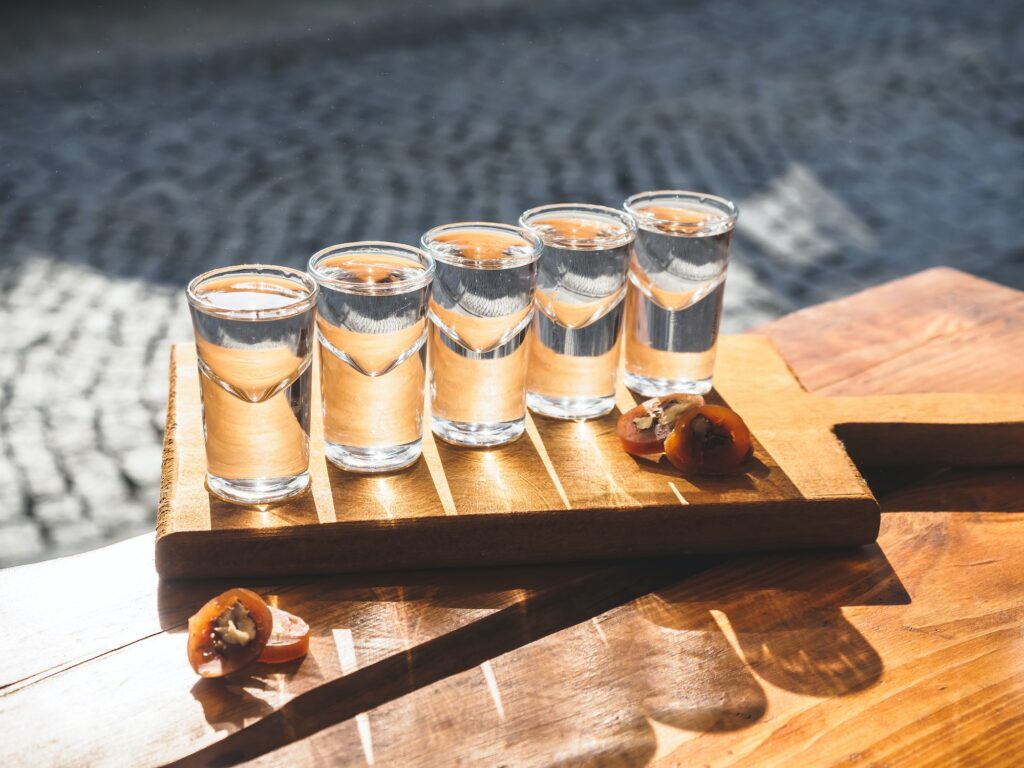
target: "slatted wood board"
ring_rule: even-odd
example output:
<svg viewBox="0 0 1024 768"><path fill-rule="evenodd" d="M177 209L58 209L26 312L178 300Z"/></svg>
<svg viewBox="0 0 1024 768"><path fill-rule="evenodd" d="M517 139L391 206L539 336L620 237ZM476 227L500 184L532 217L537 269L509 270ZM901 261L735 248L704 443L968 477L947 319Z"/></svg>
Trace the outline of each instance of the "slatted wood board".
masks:
<svg viewBox="0 0 1024 768"><path fill-rule="evenodd" d="M838 424L874 425L889 431L882 450L941 450L942 431L966 425L999 427L991 402L952 395L917 395L832 399L805 392L768 338L749 334L721 338L714 395L741 413L755 437L755 454L743 474L725 478L684 477L665 461L631 457L620 449L614 430L620 409L600 420L573 424L529 415L526 434L512 445L488 450L457 448L425 436L423 458L407 471L381 476L362 476L339 471L324 460L318 402L314 404L310 493L276 505L240 506L219 501L204 487L205 458L194 348L184 343L173 347L162 486L157 525L156 563L162 577L248 576L575 561L609 558L849 546L874 542L879 528L879 508L834 432ZM924 446L918 432L891 429L901 424L929 426ZM622 387L617 395L618 408L630 408L637 399ZM858 432L859 440L871 443L871 433Z"/></svg>

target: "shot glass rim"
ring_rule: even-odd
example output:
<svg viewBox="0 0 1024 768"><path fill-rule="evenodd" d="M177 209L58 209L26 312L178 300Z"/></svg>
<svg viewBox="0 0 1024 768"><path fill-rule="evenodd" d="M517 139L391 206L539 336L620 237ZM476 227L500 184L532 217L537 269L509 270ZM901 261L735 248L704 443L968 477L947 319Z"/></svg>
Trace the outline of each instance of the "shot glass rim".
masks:
<svg viewBox="0 0 1024 768"><path fill-rule="evenodd" d="M518 226L496 222L464 221L440 225L427 230L421 237L420 244L435 260L447 264L478 269L505 269L534 263L539 259L543 250L543 241L531 230ZM497 259L473 259L460 256L454 257L441 251L431 244L430 239L445 230L473 229L496 230L520 236L534 247L531 255Z"/></svg>
<svg viewBox="0 0 1024 768"><path fill-rule="evenodd" d="M392 295L410 292L429 285L433 279L436 267L434 257L423 249L401 243L386 241L353 241L325 247L311 256L307 265L307 272L319 284L347 293L379 295ZM319 262L327 256L344 250L359 251L374 253L400 252L404 255L415 255L420 264L425 267L422 273L396 282L375 284L355 284L335 279L322 274L317 268Z"/></svg>
<svg viewBox="0 0 1024 768"><path fill-rule="evenodd" d="M289 267L259 263L247 263L216 268L197 275L187 284L186 293L190 306L206 314L217 317L239 320L250 320L254 321L283 318L298 315L315 306L319 290L317 283L304 271ZM308 291L307 295L283 306L261 309L230 309L218 306L206 300L196 291L200 285L210 279L232 273L251 273L257 275L266 270L275 270L280 276L299 284Z"/></svg>
<svg viewBox="0 0 1024 768"><path fill-rule="evenodd" d="M554 203L534 207L526 210L520 216L518 222L521 227L537 234L544 244L573 250L588 251L606 250L621 247L630 243L635 237L637 226L635 218L629 213L623 210L597 204L585 203ZM598 247L593 246L581 247L574 246L571 241L561 242L555 241L551 242L542 234L538 234L529 224L527 220L542 214L561 210L569 213L575 211L601 214L613 218L627 227L627 232L621 237L602 244Z"/></svg>
<svg viewBox="0 0 1024 768"><path fill-rule="evenodd" d="M711 226L702 227L691 233L677 236L697 236L723 233L733 229L739 214L739 208L734 202L724 197L707 193L676 189L663 189L636 193L626 198L622 208L635 219L638 227L644 224L675 224L675 221L661 218L653 215L641 213L643 209L636 208L636 204L642 200L646 203L663 197L678 200L691 200L701 203L710 203L727 215L724 220L714 222Z"/></svg>

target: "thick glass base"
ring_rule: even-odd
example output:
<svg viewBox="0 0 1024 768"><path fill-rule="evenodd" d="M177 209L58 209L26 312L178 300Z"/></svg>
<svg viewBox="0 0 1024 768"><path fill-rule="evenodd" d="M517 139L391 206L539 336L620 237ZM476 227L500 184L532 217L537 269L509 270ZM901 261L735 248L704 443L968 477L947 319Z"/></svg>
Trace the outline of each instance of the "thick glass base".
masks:
<svg viewBox="0 0 1024 768"><path fill-rule="evenodd" d="M708 378L696 380L690 379L661 379L645 377L625 371L624 376L624 382L629 389L642 395L649 397L661 396L674 393L706 394L712 389L712 378Z"/></svg>
<svg viewBox="0 0 1024 768"><path fill-rule="evenodd" d="M481 447L487 447L501 445L514 441L522 435L525 429L525 418L505 422L489 423L474 423L453 421L432 417L432 430L435 435L446 442L462 446Z"/></svg>
<svg viewBox="0 0 1024 768"><path fill-rule="evenodd" d="M210 492L222 500L239 504L260 504L276 502L298 495L306 491L309 485L309 475L307 471L297 475L281 478L231 479L207 474L207 486Z"/></svg>
<svg viewBox="0 0 1024 768"><path fill-rule="evenodd" d="M410 466L416 462L421 454L422 440L416 440L406 444L394 446L359 447L325 442L325 453L328 460L341 469L356 473L378 473L396 471Z"/></svg>
<svg viewBox="0 0 1024 768"><path fill-rule="evenodd" d="M613 410L615 403L614 395L603 397L550 397L531 392L527 392L526 401L529 409L535 413L551 418L580 421L604 416Z"/></svg>

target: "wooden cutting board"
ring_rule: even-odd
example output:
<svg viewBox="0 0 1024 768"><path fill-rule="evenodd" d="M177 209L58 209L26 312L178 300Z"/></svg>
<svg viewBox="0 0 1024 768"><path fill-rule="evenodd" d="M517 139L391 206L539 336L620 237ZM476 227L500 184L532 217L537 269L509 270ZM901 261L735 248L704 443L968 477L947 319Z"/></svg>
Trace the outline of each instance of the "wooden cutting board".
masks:
<svg viewBox="0 0 1024 768"><path fill-rule="evenodd" d="M628 456L620 448L614 431L619 409L603 419L577 424L527 416L527 435L507 447L485 450L453 447L425 435L423 458L407 471L383 476L355 476L332 467L323 457L319 403L314 403L311 440L311 492L275 505L237 506L216 499L205 488L205 459L195 353L192 345L178 344L171 351L170 388L156 544L157 570L166 578L275 575L574 561L597 559L851 546L874 542L879 530L879 507L839 440L842 435L859 462L959 465L998 465L1024 462L1024 394L825 397L806 392L766 336L739 335L721 337L714 394L741 414L755 437L755 453L744 474L727 478L684 477L666 462ZM637 399L622 387L616 397L621 410L632 406Z"/></svg>

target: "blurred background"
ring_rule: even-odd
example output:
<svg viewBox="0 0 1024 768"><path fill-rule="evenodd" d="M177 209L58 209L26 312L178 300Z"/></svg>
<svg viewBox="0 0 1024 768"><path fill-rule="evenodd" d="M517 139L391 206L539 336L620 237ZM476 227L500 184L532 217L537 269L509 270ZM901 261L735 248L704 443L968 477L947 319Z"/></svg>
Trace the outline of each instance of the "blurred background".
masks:
<svg viewBox="0 0 1024 768"><path fill-rule="evenodd" d="M1024 8L1018 0L832 3L755 0L434 0L190 2L8 3L0 14L0 567L73 552L152 529L159 483L169 344L192 338L183 291L189 277L214 266L257 260L300 267L323 245L362 238L415 242L430 225L469 218L513 222L524 208L550 202L583 201L618 206L630 192L673 186L732 197L741 210L726 293L725 330L740 331L787 312L935 265L949 265L1024 289Z"/></svg>

